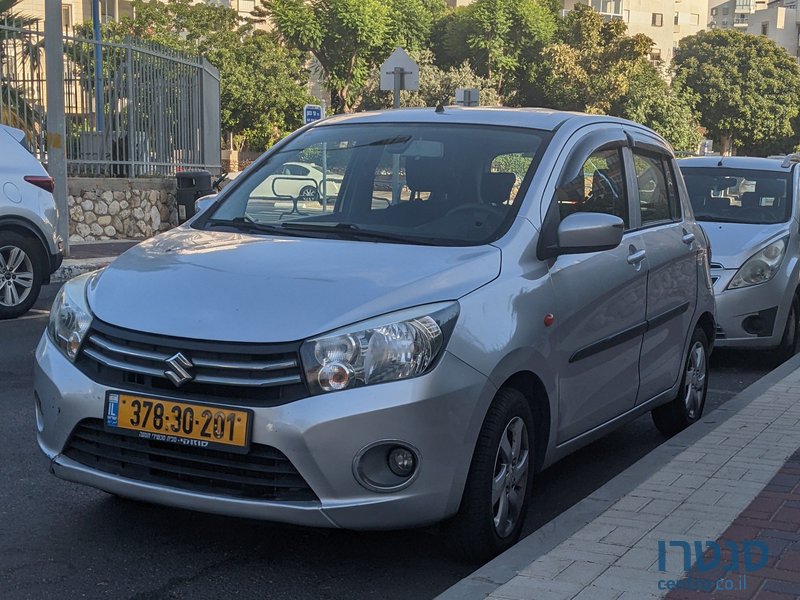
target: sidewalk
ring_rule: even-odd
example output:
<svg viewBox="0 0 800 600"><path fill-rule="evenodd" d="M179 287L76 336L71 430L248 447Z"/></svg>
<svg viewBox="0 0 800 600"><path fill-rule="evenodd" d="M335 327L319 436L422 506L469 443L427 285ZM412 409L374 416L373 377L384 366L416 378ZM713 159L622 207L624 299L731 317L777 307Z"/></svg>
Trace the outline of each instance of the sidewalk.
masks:
<svg viewBox="0 0 800 600"><path fill-rule="evenodd" d="M122 253L143 240L116 240L112 241L75 243L70 243L70 257L64 260L61 266L51 277L51 282L60 283L78 275L101 268L107 265Z"/></svg>
<svg viewBox="0 0 800 600"><path fill-rule="evenodd" d="M467 600L482 598L513 600L684 600L755 598L761 600L800 600L800 382L800 356L797 356L685 431L671 439L560 516L439 596L439 600Z"/></svg>

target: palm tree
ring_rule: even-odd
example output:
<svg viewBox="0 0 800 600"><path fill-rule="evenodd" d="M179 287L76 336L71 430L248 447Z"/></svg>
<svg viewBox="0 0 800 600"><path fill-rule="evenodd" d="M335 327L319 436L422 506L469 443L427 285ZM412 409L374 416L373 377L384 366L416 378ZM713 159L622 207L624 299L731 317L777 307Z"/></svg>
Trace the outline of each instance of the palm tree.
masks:
<svg viewBox="0 0 800 600"><path fill-rule="evenodd" d="M19 128L27 132L29 138L35 138L41 123L41 114L25 96L25 91L12 73L27 72L37 72L40 68L43 44L43 37L27 35L24 30L30 29L38 20L12 11L20 0L0 0L0 122Z"/></svg>

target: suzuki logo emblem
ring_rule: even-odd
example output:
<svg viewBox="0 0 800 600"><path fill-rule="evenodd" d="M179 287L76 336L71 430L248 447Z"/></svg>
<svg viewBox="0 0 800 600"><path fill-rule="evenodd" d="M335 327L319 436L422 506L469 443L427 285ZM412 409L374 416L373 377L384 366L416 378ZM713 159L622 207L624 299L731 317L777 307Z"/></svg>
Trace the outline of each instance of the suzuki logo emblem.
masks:
<svg viewBox="0 0 800 600"><path fill-rule="evenodd" d="M164 371L164 375L178 388L185 383L192 380L193 376L189 369L194 366L190 359L179 352L165 361L170 368Z"/></svg>

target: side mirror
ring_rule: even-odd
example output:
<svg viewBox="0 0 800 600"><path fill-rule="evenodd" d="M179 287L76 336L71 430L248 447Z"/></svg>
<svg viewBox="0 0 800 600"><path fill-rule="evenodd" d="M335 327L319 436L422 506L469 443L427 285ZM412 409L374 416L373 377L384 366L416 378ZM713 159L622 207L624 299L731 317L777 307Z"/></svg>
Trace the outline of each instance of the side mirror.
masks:
<svg viewBox="0 0 800 600"><path fill-rule="evenodd" d="M616 216L603 213L577 212L568 216L561 221L558 228L558 254L574 254L609 250L617 247L621 243L624 230L624 223L622 219Z"/></svg>
<svg viewBox="0 0 800 600"><path fill-rule="evenodd" d="M206 210L215 202L217 198L216 193L211 195L203 196L195 201L195 210L196 214L202 213Z"/></svg>

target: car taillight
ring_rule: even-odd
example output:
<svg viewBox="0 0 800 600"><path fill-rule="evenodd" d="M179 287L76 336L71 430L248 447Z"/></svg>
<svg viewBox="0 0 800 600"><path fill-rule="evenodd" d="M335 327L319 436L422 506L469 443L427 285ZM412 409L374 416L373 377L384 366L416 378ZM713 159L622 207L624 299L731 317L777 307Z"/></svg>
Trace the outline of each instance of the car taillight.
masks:
<svg viewBox="0 0 800 600"><path fill-rule="evenodd" d="M25 176L24 179L25 181L42 189L52 194L54 190L54 182L52 178L48 176Z"/></svg>

